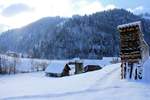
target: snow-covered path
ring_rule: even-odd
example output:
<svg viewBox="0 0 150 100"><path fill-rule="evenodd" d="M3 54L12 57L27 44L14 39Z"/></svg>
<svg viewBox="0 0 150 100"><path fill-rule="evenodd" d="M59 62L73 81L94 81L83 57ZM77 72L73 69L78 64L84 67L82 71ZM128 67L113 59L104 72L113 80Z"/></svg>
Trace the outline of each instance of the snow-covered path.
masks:
<svg viewBox="0 0 150 100"><path fill-rule="evenodd" d="M128 100L126 99L133 100L149 100L150 98L150 86L143 83L133 82L129 82L125 80L120 80L120 67L119 69L120 64L114 64L106 67L101 70L93 72L85 73L84 74L67 77L61 78L49 78L44 76L44 73L33 73L27 74L15 75L12 77L7 76L3 77L0 78L0 90L4 90L0 92L0 100L51 100L49 99L56 100L78 100L76 99L83 100L81 99L90 100L119 100Z"/></svg>

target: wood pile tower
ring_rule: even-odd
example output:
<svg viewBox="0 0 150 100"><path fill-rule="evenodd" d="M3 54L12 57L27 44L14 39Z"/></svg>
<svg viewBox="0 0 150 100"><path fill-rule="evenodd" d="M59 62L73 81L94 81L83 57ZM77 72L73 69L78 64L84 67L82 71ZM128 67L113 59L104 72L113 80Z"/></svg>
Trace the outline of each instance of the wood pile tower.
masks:
<svg viewBox="0 0 150 100"><path fill-rule="evenodd" d="M120 48L121 64L121 78L124 79L131 79L138 80L142 79L143 75L143 66L144 62L148 59L149 55L149 47L147 43L145 41L143 37L144 36L142 32L141 22L139 21L130 23L126 24L120 25L119 24L118 29L120 33Z"/></svg>

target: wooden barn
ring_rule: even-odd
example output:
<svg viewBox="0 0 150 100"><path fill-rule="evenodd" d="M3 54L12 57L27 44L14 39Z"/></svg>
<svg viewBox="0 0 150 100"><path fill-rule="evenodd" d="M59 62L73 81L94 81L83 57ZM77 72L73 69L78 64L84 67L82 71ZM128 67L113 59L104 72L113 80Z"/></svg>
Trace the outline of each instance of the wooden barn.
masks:
<svg viewBox="0 0 150 100"><path fill-rule="evenodd" d="M45 71L46 75L47 76L56 77L69 76L70 67L69 66L66 62L54 62L50 63L48 67L47 67Z"/></svg>
<svg viewBox="0 0 150 100"><path fill-rule="evenodd" d="M70 61L55 61L50 63L48 67L47 67L45 71L46 75L47 76L56 77L60 77L72 75L77 74L83 73L83 63L81 61L77 60L74 60Z"/></svg>
<svg viewBox="0 0 150 100"><path fill-rule="evenodd" d="M139 21L135 22L121 25L118 26L118 29L120 33L120 48L121 64L121 77L122 79L126 79L126 78L138 80L138 79L142 79L143 70L143 66L144 62L148 59L149 55L149 47L147 43L145 41L143 37L144 36L142 32L141 22Z"/></svg>

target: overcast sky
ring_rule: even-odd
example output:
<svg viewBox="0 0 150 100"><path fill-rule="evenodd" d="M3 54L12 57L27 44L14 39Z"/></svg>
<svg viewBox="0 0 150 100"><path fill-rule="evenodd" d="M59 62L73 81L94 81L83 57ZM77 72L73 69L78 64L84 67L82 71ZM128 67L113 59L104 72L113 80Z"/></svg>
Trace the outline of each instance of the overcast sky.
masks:
<svg viewBox="0 0 150 100"><path fill-rule="evenodd" d="M150 0L0 0L0 25L10 26L8 27L13 28L21 27L34 21L39 19L43 17L52 16L60 16L69 17L73 15L74 14L78 14L82 15L87 14L91 14L100 11L117 8L123 8L131 11L132 12L137 14L138 13L146 12L150 11L149 4L150 6Z"/></svg>

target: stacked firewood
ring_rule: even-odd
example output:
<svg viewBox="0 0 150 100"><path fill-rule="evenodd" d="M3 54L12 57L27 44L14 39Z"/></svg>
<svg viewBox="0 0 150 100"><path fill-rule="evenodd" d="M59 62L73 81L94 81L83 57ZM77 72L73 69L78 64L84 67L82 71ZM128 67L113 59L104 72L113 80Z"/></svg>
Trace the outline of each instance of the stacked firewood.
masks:
<svg viewBox="0 0 150 100"><path fill-rule="evenodd" d="M143 67L143 59L145 55L143 55L143 50L145 50L143 49L148 50L144 48L147 48L146 42L145 42L143 38L143 34L141 28L141 22L135 22L131 23L117 26L120 33L120 49L121 63L122 61L121 66L121 78L124 79L128 78L131 79L142 79ZM145 45L146 45L146 46L142 46Z"/></svg>

